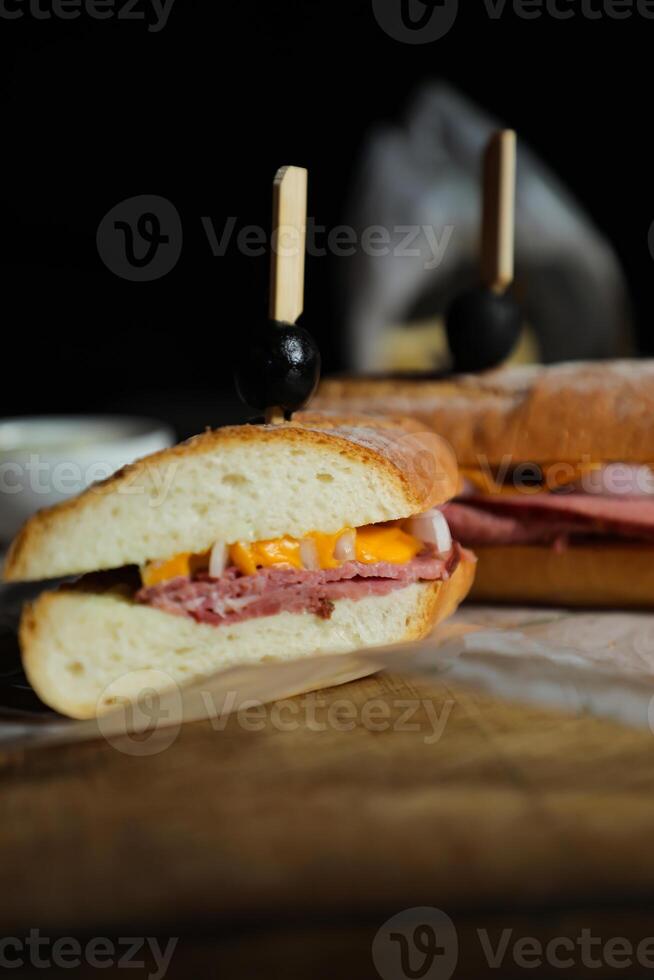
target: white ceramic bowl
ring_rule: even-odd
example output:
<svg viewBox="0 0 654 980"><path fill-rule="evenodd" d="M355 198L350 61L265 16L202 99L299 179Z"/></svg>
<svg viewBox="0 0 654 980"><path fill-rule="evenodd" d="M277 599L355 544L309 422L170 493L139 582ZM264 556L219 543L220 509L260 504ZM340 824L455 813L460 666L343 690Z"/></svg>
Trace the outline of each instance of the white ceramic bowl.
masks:
<svg viewBox="0 0 654 980"><path fill-rule="evenodd" d="M0 541L7 543L32 513L80 492L90 484L106 477L124 465L148 454L170 446L174 440L174 434L165 424L152 420L133 417L98 416L14 418L0 421Z"/></svg>

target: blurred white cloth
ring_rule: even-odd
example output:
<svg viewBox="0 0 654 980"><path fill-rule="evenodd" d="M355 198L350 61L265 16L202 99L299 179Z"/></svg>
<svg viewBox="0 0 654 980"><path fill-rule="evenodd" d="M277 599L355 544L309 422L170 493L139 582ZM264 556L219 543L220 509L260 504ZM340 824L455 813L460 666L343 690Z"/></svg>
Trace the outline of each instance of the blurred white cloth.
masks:
<svg viewBox="0 0 654 980"><path fill-rule="evenodd" d="M385 370L383 334L387 330L412 318L424 321L443 313L456 293L476 283L480 232L482 155L490 134L503 124L445 85L431 84L422 89L408 110L405 125L389 126L372 132L355 182L348 219L363 242L364 230L380 226L390 231L393 248L386 254L374 255L362 247L346 265L345 314L349 367L360 371ZM525 146L518 133L516 224L516 295L535 334L542 359L546 362L615 356L631 351L631 330L625 281L615 252L562 182ZM414 227L417 238L402 249L405 227Z"/></svg>

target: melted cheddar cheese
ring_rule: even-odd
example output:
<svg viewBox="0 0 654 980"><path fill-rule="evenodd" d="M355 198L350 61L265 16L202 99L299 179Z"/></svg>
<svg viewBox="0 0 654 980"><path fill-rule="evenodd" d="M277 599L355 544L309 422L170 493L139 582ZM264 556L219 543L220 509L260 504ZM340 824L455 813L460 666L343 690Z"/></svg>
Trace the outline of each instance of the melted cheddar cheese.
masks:
<svg viewBox="0 0 654 980"><path fill-rule="evenodd" d="M229 547L229 555L231 563L237 566L242 573L246 575L255 574L258 567L271 567L275 565L300 569L304 568L300 556L300 541L291 537L285 536L280 538L250 543L239 542Z"/></svg>
<svg viewBox="0 0 654 980"><path fill-rule="evenodd" d="M424 548L423 542L406 532L399 522L371 525L357 529L355 533L355 560L365 563L388 562L400 564L410 561ZM229 562L245 575L255 574L259 568L276 567L305 569L302 559L302 541L289 536L254 542L237 542L228 546ZM168 560L149 562L140 570L144 587L152 586L179 576L189 576L208 567L209 552L202 555L187 553L179 554ZM311 532L305 537L315 545L315 558L320 569L338 568L342 563L335 555L336 545L343 534L352 532L352 528L345 528L334 534Z"/></svg>
<svg viewBox="0 0 654 980"><path fill-rule="evenodd" d="M364 563L388 562L395 564L403 564L414 558L424 547L423 542L408 533L395 523L385 525L371 525L357 530L355 549L357 561Z"/></svg>
<svg viewBox="0 0 654 980"><path fill-rule="evenodd" d="M141 577L144 586L149 587L177 577L187 577L208 567L209 552L201 554L181 553L168 560L155 561L147 563L141 570Z"/></svg>
<svg viewBox="0 0 654 980"><path fill-rule="evenodd" d="M351 532L351 528L345 528L335 534L327 534L319 532L312 532L307 536L314 544L317 550L318 562L321 569L327 569L339 567L341 563L335 556L336 545L343 534Z"/></svg>

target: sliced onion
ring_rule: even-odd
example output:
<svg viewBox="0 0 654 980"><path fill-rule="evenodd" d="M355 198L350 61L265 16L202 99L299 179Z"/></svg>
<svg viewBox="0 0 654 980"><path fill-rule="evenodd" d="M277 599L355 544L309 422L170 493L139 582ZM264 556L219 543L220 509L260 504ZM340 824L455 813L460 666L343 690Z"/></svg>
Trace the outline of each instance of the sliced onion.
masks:
<svg viewBox="0 0 654 980"><path fill-rule="evenodd" d="M233 598L226 597L221 600L224 606L224 610L228 612L240 612L249 605L256 601L260 597L256 596Z"/></svg>
<svg viewBox="0 0 654 980"><path fill-rule="evenodd" d="M436 508L416 516L408 522L407 527L408 532L423 542L434 545L439 555L444 555L450 552L452 547L452 538L448 524L443 514Z"/></svg>
<svg viewBox="0 0 654 980"><path fill-rule="evenodd" d="M227 565L228 555L228 549L226 544L222 542L216 542L211 551L209 565L209 576L212 578L220 578L224 572Z"/></svg>
<svg viewBox="0 0 654 980"><path fill-rule="evenodd" d="M334 550L334 555L335 559L342 562L355 560L356 556L356 552L355 548L356 542L356 533L352 528L341 534L337 541Z"/></svg>
<svg viewBox="0 0 654 980"><path fill-rule="evenodd" d="M238 598L222 598L218 597L212 600L210 609L219 616L226 617L229 613L240 612L249 605L258 600L259 596L254 596ZM194 608L200 608L206 601L206 597L202 596L197 600L197 606ZM187 609L191 605L187 603Z"/></svg>
<svg viewBox="0 0 654 980"><path fill-rule="evenodd" d="M300 558L305 569L315 571L320 569L320 565L318 551L315 542L310 538L303 538L300 544Z"/></svg>

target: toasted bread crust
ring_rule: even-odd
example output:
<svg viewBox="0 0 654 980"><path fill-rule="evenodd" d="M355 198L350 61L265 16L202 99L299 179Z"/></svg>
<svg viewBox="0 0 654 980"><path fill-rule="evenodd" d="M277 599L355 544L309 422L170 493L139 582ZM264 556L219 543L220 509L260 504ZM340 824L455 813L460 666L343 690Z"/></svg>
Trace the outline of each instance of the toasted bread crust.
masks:
<svg viewBox="0 0 654 980"><path fill-rule="evenodd" d="M248 622L261 627L250 632L247 622L230 627L214 627L137 604L125 597L69 588L42 593L34 603L25 606L20 625L19 636L24 668L30 683L44 703L70 717L89 718L112 707L102 703L101 696L108 683L126 676L128 685L123 692L128 697L137 695L145 665L137 658L132 661L123 654L135 637L142 637L141 649L147 650L147 665L153 664L179 685L241 662L255 663L269 657L276 620L284 621L282 629L288 645L314 621L323 634L327 631L337 637L343 630L340 607L350 610L344 614L348 635L357 633L353 622L359 614L379 622L377 643L407 642L425 637L436 624L449 617L468 593L476 569L473 561L462 561L447 582L420 582L385 597L369 597L356 602L341 599L334 605L335 626L308 613L277 615ZM416 596L392 628L383 627L383 611L396 605L403 594ZM153 649L163 633L167 658ZM311 655L313 646L293 651L293 658ZM361 647L355 643L335 651L326 646L326 652L342 653ZM101 663L91 662L101 647ZM194 663L194 650L202 651Z"/></svg>
<svg viewBox="0 0 654 980"><path fill-rule="evenodd" d="M510 458L519 461L575 463L587 456L594 461L653 462L654 454L654 360L573 363L544 367L515 367L440 381L354 379L323 381L313 405L322 409L406 415L449 441L461 466L475 467L483 463L498 465Z"/></svg>
<svg viewBox="0 0 654 980"><path fill-rule="evenodd" d="M98 558L98 564L92 566L82 555L78 564L73 561L60 562L53 557L54 542L84 517L106 520L106 512L100 512L100 502L105 498L133 492L143 485L145 494L151 492L152 474L194 457L211 458L227 448L256 444L290 449L312 447L363 463L393 490L406 512L397 517L419 512L449 499L457 489L457 468L455 458L445 443L425 433L423 427L411 420L394 418L374 419L354 415L312 413L297 414L292 422L278 425L248 425L209 430L180 444L137 461L76 497L39 512L26 523L10 547L3 571L4 581L32 580L116 567L116 560ZM132 556L127 549L117 564L140 563L144 558L136 550ZM434 459L431 470L420 465L420 456L426 451ZM176 550L202 550L195 544L186 546L183 542ZM212 547L209 535L201 547ZM166 557L162 554L150 554L149 558ZM432 479L435 467L438 479Z"/></svg>
<svg viewBox="0 0 654 980"><path fill-rule="evenodd" d="M477 601L586 607L649 608L654 607L654 547L645 545L613 544L573 545L559 552L550 547L533 545L480 547L474 548L478 558L477 574L470 598Z"/></svg>

